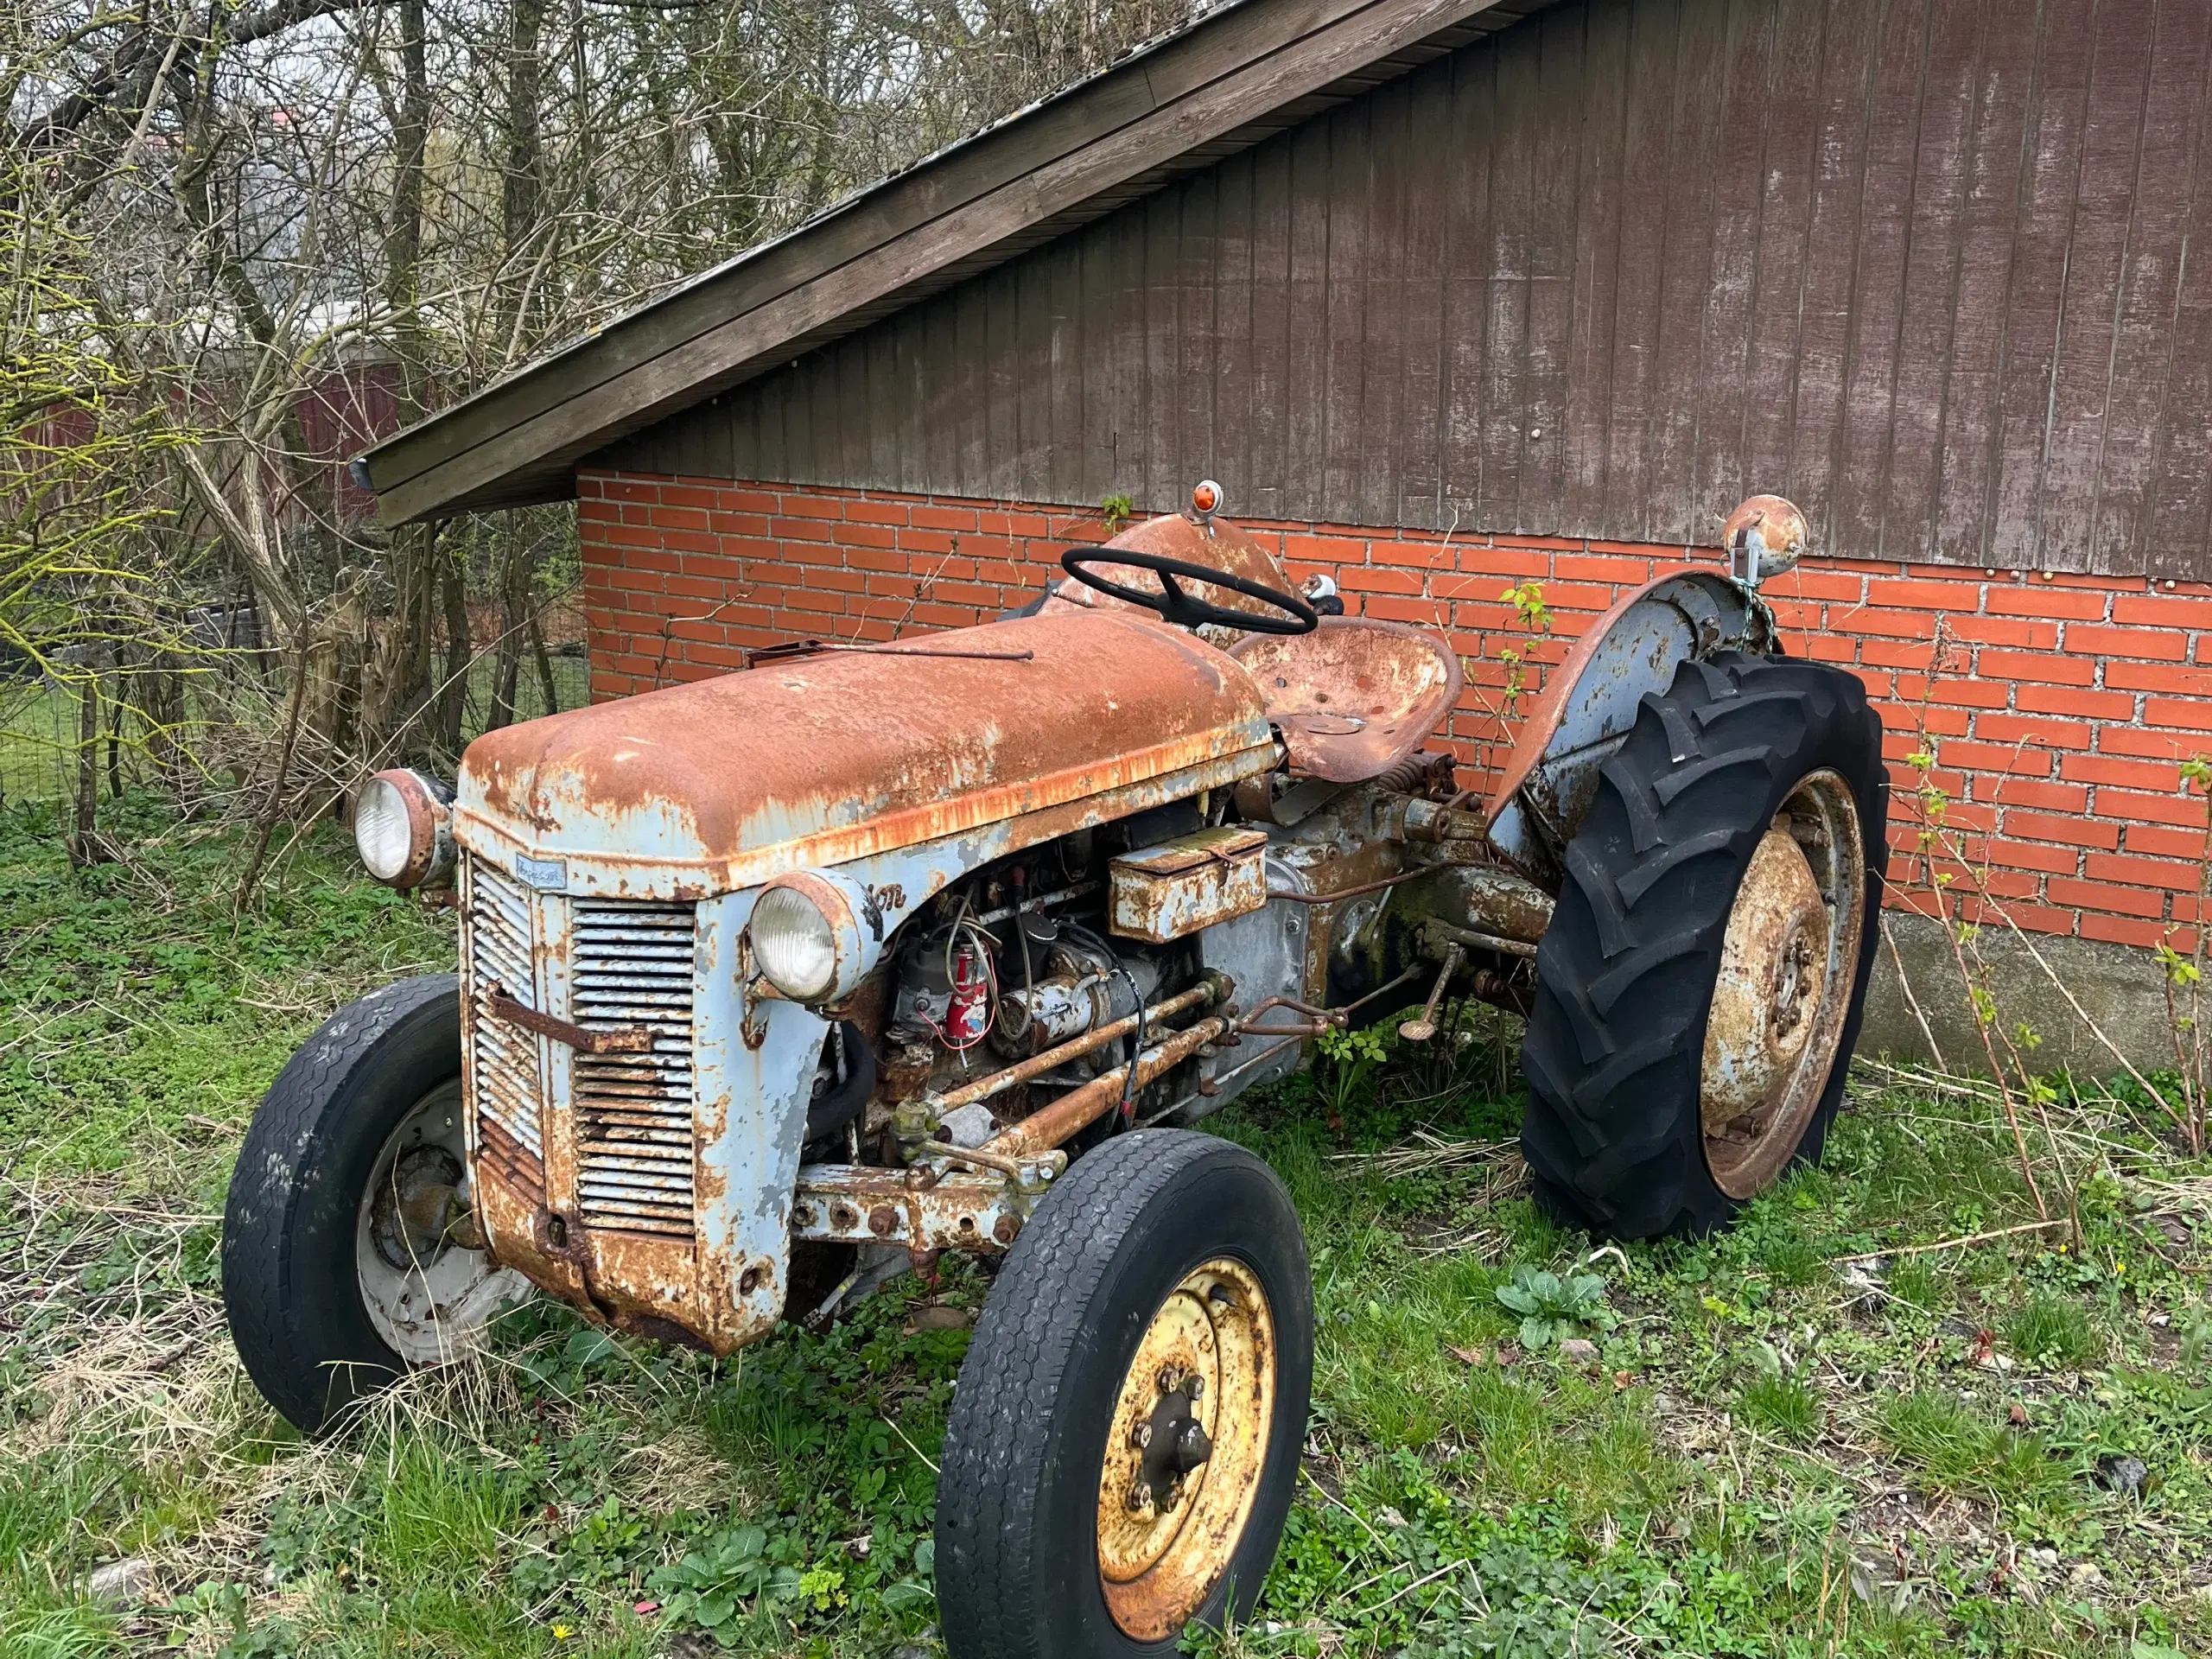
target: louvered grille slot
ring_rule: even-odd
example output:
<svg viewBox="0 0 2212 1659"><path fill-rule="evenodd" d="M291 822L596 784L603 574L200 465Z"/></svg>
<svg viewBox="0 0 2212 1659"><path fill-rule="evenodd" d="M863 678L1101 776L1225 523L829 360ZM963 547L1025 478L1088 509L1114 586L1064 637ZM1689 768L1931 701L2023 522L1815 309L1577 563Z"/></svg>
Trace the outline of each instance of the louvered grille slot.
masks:
<svg viewBox="0 0 2212 1659"><path fill-rule="evenodd" d="M466 904L469 951L469 994L465 1005L475 1079L479 1141L481 1152L525 1187L542 1191L543 1183L541 1118L543 1082L537 1040L530 1033L485 1015L480 1003L494 982L526 1006L537 1006L533 972L531 895L489 866L472 858L467 861Z"/></svg>
<svg viewBox="0 0 2212 1659"><path fill-rule="evenodd" d="M690 906L579 899L574 905L570 1017L585 1027L647 1027L654 1035L646 1052L574 1055L571 1094L577 1136L579 1204L586 1224L682 1236L692 1235L694 1210L693 1034L694 913Z"/></svg>

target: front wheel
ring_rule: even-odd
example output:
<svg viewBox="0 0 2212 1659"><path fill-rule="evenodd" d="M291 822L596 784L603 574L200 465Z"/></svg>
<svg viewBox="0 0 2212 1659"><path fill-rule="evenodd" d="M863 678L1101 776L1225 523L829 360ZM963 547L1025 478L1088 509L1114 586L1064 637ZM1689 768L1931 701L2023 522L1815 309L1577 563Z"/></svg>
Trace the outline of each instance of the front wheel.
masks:
<svg viewBox="0 0 2212 1659"><path fill-rule="evenodd" d="M1114 1138L1084 1157L1042 1204L1008 1254L977 1325L948 1422L938 1495L935 1568L945 1642L954 1659L1109 1659L1172 1655L1187 1623L1217 1624L1249 1614L1274 1553L1294 1493L1310 1395L1314 1332L1308 1261L1294 1209L1279 1179L1249 1152L1185 1130L1146 1130Z"/></svg>
<svg viewBox="0 0 2212 1659"><path fill-rule="evenodd" d="M1539 986L1522 1051L1528 1096L1522 1143L1540 1196L1568 1222L1618 1238L1705 1233L1724 1225L1795 1160L1816 1156L1842 1093L1871 968L1886 843L1882 727L1855 676L1826 665L1732 653L1681 665L1668 692L1646 696L1624 747L1602 766L1596 795L1567 852L1565 880L1537 958Z"/></svg>
<svg viewBox="0 0 2212 1659"><path fill-rule="evenodd" d="M224 1300L234 1344L246 1370L270 1404L302 1432L319 1432L354 1399L387 1385L405 1370L442 1363L464 1351L498 1307L527 1291L527 1283L469 1244L462 1103L459 989L452 975L413 978L359 999L329 1019L288 1063L257 1111L238 1156L226 1201L221 1254Z"/></svg>

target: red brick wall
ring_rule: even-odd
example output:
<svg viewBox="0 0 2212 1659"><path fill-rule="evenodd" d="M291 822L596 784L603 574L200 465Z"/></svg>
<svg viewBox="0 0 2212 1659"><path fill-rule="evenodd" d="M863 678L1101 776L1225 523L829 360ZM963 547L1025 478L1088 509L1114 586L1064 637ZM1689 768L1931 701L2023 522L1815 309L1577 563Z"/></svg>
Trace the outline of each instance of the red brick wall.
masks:
<svg viewBox="0 0 2212 1659"><path fill-rule="evenodd" d="M2180 762L2212 749L2212 585L1818 558L1766 588L1792 653L1853 667L1884 713L1894 776L1892 901L1927 911L1943 902L1979 915L1978 887L2024 929L2148 946L2195 919L2206 831L2203 798L2183 793ZM876 640L988 620L1036 596L1068 543L1103 538L1096 511L886 493L584 473L578 486L594 696L614 696L741 667L742 648L804 636ZM1510 647L1546 664L1624 589L1670 563L1713 563L1713 550L1476 533L1443 534L1237 520L1279 546L1294 575L1330 569L1357 612L1445 630L1468 662L1470 688L1448 734L1470 768L1494 766L1510 730L1500 719ZM1912 802L1924 736L1928 780L1946 795L1945 830L1967 861L1938 899L1911 856L1920 837ZM1553 626L1535 643L1502 595L1509 583L1540 582Z"/></svg>

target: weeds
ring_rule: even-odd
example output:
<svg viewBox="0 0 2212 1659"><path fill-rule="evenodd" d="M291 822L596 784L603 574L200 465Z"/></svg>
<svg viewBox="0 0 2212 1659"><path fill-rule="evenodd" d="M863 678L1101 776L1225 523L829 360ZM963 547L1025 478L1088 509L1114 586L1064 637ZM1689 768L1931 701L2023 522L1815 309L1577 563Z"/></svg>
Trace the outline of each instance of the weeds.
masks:
<svg viewBox="0 0 2212 1659"><path fill-rule="evenodd" d="M1577 1274L1564 1277L1548 1271L1523 1267L1516 1269L1511 1282L1497 1287L1495 1296L1504 1307L1522 1316L1518 1335L1523 1345L1533 1351L1580 1334L1584 1326L1609 1330L1616 1322L1605 1300L1605 1281L1601 1274Z"/></svg>
<svg viewBox="0 0 2212 1659"><path fill-rule="evenodd" d="M2089 1318L2078 1302L2040 1289L2006 1319L2003 1332L2006 1345L2021 1359L2059 1369L2077 1369L2093 1364L2102 1357L2103 1344L2092 1328Z"/></svg>
<svg viewBox="0 0 2212 1659"><path fill-rule="evenodd" d="M1912 1655L2205 1651L2212 1608L2197 1592L2212 1552L2212 1313L2203 1296L2212 1185L2150 1134L2150 1104L2062 1087L2049 1126L2076 1162L2080 1235L2038 1226L1995 1090L1970 1080L1864 1073L1816 1170L1795 1173L1721 1236L1592 1253L1532 1203L1512 1147L1511 1031L1457 1012L1430 1054L1294 1080L1210 1125L1268 1157L1299 1201L1315 1268L1318 1379L1298 1503L1252 1624L1188 1644L1222 1659L1351 1654ZM67 874L48 823L0 824L0 1654L379 1656L389 1654L868 1656L938 1647L929 1548L935 1452L969 1333L909 1319L923 1299L973 1308L989 1288L982 1272L950 1263L936 1292L900 1281L821 1336L790 1330L728 1362L603 1335L544 1302L517 1310L480 1363L410 1381L330 1441L302 1443L260 1404L223 1338L213 1255L227 1160L259 1090L321 1014L371 984L448 960L451 923L347 877L334 832L311 835L231 931L236 842L167 830L149 817L137 862ZM95 1569L134 1557L153 1575L143 1603L108 1609L86 1594ZM2126 1498L2099 1484L2100 1459L2144 1463L2156 1491ZM1559 1322L1540 1345L1523 1339L1531 1316Z"/></svg>
<svg viewBox="0 0 2212 1659"><path fill-rule="evenodd" d="M2191 1158L2202 1159L2207 1151L2208 1112L2212 1110L2212 1054L2200 1021L2206 941L2202 926L2185 931L2185 951L2174 948L2175 926L2158 947L2177 1070L2163 1084L2145 1076L2091 1017L1992 888L1987 860L1972 857L1967 836L1951 822L1949 792L1936 782L1937 741L1930 736L1926 706L1942 677L1961 666L1943 620L1939 618L1916 722L1916 741L1905 760L1918 779L1907 798L1916 826L1910 865L1916 874L1908 906L1942 923L2013 1143L2023 1181L2042 1218L2053 1216L2037 1176L2038 1164L2056 1175L2067 1196L2065 1212L2080 1238L2074 1191L2081 1164L2052 1126L2051 1110L2060 1102L2059 1084L2038 1073L2031 1059L2044 1038L2024 1020L2006 1021L1978 950L1980 926L1993 923L2004 928L2043 974L2137 1096L2156 1108ZM2196 915L2212 904L2212 760L2199 754L2179 764L2180 792L2197 797L2205 816L2198 861ZM2031 1109L2044 1134L2041 1155L2031 1152L2021 1117Z"/></svg>
<svg viewBox="0 0 2212 1659"><path fill-rule="evenodd" d="M1813 1441L1821 1428L1822 1414L1819 1396L1802 1382L1789 1375L1763 1375L1746 1385L1738 1395L1738 1408L1749 1424L1790 1444L1802 1446Z"/></svg>
<svg viewBox="0 0 2212 1659"><path fill-rule="evenodd" d="M2067 1497L2072 1490L2072 1471L2035 1437L2007 1425L1988 1421L1955 1395L1916 1389L1885 1404L1879 1417L1881 1433L1901 1458L1915 1466L1934 1491L1976 1493L2001 1506Z"/></svg>

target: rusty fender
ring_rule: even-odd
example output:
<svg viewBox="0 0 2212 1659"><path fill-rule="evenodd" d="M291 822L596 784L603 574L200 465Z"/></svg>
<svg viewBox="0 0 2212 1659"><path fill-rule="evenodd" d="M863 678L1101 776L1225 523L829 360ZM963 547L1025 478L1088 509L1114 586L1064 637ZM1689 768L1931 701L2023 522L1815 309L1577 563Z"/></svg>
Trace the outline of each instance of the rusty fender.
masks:
<svg viewBox="0 0 2212 1659"><path fill-rule="evenodd" d="M801 1168L791 1216L791 1236L796 1239L865 1244L892 1243L925 1252L950 1249L975 1252L1003 1249L1011 1244L1044 1190L1041 1179L1033 1192L1001 1174L948 1174L934 1178L925 1168L896 1169L822 1164Z"/></svg>

